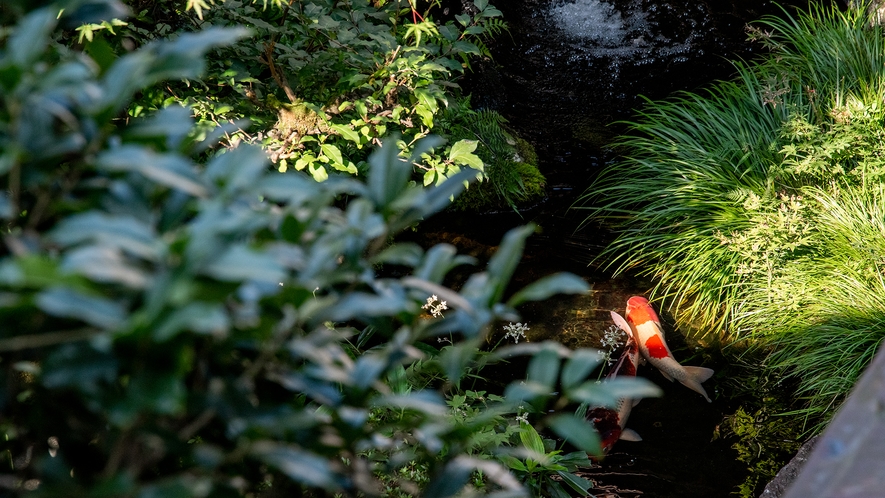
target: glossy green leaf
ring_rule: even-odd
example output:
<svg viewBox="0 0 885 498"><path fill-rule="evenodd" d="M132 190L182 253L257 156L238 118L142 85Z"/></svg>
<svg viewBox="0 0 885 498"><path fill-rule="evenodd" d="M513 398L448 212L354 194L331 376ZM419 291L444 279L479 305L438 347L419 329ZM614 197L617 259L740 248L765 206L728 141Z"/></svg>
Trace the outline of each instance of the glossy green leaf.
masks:
<svg viewBox="0 0 885 498"><path fill-rule="evenodd" d="M567 394L572 399L595 406L615 407L621 398L639 399L646 397L659 397L662 393L659 388L651 382L641 378L627 378L618 377L601 382L593 381L587 381L568 390Z"/></svg>
<svg viewBox="0 0 885 498"><path fill-rule="evenodd" d="M445 348L440 355L439 359L445 373L446 373L448 381L458 386L468 367L475 358L480 344L478 339L464 340L458 344Z"/></svg>
<svg viewBox="0 0 885 498"><path fill-rule="evenodd" d="M321 145L321 149L326 156L333 161L334 164L341 164L344 162L342 154L340 150L337 146L331 144L325 143Z"/></svg>
<svg viewBox="0 0 885 498"><path fill-rule="evenodd" d="M424 190L419 200L418 213L421 217L427 217L442 210L451 204L451 199L463 192L467 187L468 184L476 181L476 173L469 170L464 170L456 174L449 176L444 182Z"/></svg>
<svg viewBox="0 0 885 498"><path fill-rule="evenodd" d="M511 469L524 472L528 470L527 469L522 461L512 456L508 455L500 455L498 458L506 465Z"/></svg>
<svg viewBox="0 0 885 498"><path fill-rule="evenodd" d="M557 474L561 477L563 482L570 486L576 492L580 493L580 496L587 496L589 489L593 487L593 483L590 481L569 472L561 471L557 471ZM590 463L588 460L588 467Z"/></svg>
<svg viewBox="0 0 885 498"><path fill-rule="evenodd" d="M529 424L524 422L520 424L519 435L521 443L524 447L540 456L546 455L546 453L543 441L538 432Z"/></svg>
<svg viewBox="0 0 885 498"><path fill-rule="evenodd" d="M356 361L349 375L350 384L358 389L363 390L372 385L384 371L387 366L387 360L380 354L362 354Z"/></svg>
<svg viewBox="0 0 885 498"><path fill-rule="evenodd" d="M346 139L354 143L359 147L361 147L361 137L359 133L348 126L340 124L334 124L330 126L334 130L340 135Z"/></svg>
<svg viewBox="0 0 885 498"><path fill-rule="evenodd" d="M549 498L571 498L570 494L566 492L559 482L550 480L548 480L545 487L545 491L549 494Z"/></svg>
<svg viewBox="0 0 885 498"><path fill-rule="evenodd" d="M413 304L407 300L401 290L392 290L381 295L358 292L353 292L344 296L333 305L318 312L318 316L325 320L344 321L356 318L363 318L390 315L395 315L404 311L408 311Z"/></svg>
<svg viewBox="0 0 885 498"><path fill-rule="evenodd" d="M395 143L395 139L387 139L382 145L371 154L369 158L370 170L368 176L368 185L370 197L382 210L388 207L404 190L411 176L411 166L398 157L398 150Z"/></svg>
<svg viewBox="0 0 885 498"><path fill-rule="evenodd" d="M434 391L419 391L404 395L385 395L376 397L372 402L372 406L385 407L399 409L408 409L429 415L436 416L441 416L448 413L448 409L444 401L438 393Z"/></svg>
<svg viewBox="0 0 885 498"><path fill-rule="evenodd" d="M432 246L425 254L420 263L415 269L414 276L420 279L435 283L441 283L446 274L452 269L452 265L457 252L456 248L449 244L443 243Z"/></svg>
<svg viewBox="0 0 885 498"><path fill-rule="evenodd" d="M205 70L205 54L211 49L232 44L240 39L248 37L251 33L249 29L242 27L211 27L202 31L182 33L173 40L161 42L151 47L155 49L156 57L155 63L151 66L146 83L170 79L198 78Z"/></svg>
<svg viewBox="0 0 885 498"><path fill-rule="evenodd" d="M477 146L478 142L474 140L463 139L453 144L448 159L456 164L466 165L478 170L483 170L483 162L474 152Z"/></svg>

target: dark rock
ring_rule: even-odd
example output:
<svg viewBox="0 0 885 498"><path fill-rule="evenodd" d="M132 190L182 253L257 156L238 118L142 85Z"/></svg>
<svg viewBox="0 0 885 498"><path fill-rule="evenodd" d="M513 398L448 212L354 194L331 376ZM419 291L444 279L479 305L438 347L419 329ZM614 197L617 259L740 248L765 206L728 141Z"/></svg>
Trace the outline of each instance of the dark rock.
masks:
<svg viewBox="0 0 885 498"><path fill-rule="evenodd" d="M796 455L780 470L772 481L767 484L760 498L779 498L783 496L790 485L795 479L814 448L819 436L814 436L801 446Z"/></svg>

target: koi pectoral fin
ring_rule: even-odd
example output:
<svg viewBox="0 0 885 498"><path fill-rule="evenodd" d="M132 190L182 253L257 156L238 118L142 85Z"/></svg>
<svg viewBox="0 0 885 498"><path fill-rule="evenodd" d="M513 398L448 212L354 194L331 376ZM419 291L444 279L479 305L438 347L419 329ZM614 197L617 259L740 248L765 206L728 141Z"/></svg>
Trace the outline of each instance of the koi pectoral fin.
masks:
<svg viewBox="0 0 885 498"><path fill-rule="evenodd" d="M619 439L634 442L638 442L643 440L640 435L633 430L625 428L621 432Z"/></svg>

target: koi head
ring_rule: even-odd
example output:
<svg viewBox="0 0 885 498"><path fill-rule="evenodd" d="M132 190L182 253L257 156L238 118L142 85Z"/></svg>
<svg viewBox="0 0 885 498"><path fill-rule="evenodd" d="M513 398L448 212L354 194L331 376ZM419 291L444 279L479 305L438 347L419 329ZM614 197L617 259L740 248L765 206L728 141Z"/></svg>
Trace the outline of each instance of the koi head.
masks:
<svg viewBox="0 0 885 498"><path fill-rule="evenodd" d="M642 324L648 321L652 321L659 324L660 320L646 298L639 296L634 296L628 299L626 310L627 319L633 326Z"/></svg>

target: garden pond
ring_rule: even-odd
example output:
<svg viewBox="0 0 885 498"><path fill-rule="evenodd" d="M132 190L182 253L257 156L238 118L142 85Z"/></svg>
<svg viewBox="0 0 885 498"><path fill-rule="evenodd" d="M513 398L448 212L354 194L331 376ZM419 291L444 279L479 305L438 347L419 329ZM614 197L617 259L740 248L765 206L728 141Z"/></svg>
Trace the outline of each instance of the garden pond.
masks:
<svg viewBox="0 0 885 498"><path fill-rule="evenodd" d="M495 109L507 118L511 127L537 149L540 169L547 178L547 198L525 210L489 213L479 216L445 212L422 224L418 235L425 244L448 242L482 260L488 257L507 229L529 222L539 225L539 232L529 239L514 287L557 271L571 271L594 285L588 296L556 298L520 309L531 340L555 339L570 347L600 347L603 334L610 325L609 311L623 313L627 298L648 293L652 281L627 275L616 277L596 257L611 238L602 227L581 224L587 213L570 209L599 171L616 158L608 145L644 98L659 99L681 90L694 91L733 74L731 60L752 58L758 48L748 43L744 25L765 15L784 15L780 6L763 0L700 2L665 2L658 0L511 0L496 3L511 28L490 47L495 60L477 64L463 84L475 107ZM713 403L677 383L670 383L648 365L638 371L664 390L663 398L643 400L633 411L627 425L642 436L643 442L619 442L599 466L581 474L596 483L595 496L621 497L676 498L732 496L744 482L744 495L757 496L768 477L798 447L796 440L777 449L758 439L759 453L775 452L768 462L748 464L738 460L748 452L746 430L741 448L735 448L735 430L719 432L726 420L738 420L737 412L751 425L758 423L760 399L749 401L730 392L737 382L729 376L736 368L717 345L675 329L666 311L662 315L670 348L680 363L714 368L717 374L704 384ZM748 467L755 466L764 471L755 478Z"/></svg>

